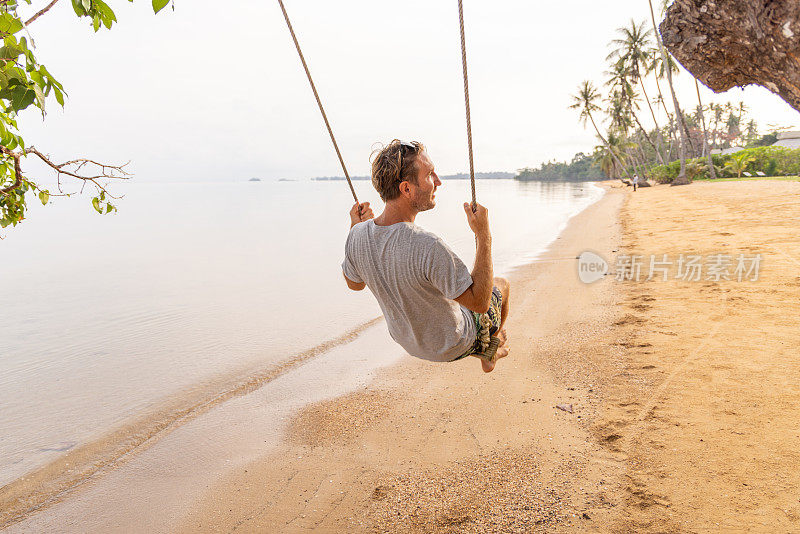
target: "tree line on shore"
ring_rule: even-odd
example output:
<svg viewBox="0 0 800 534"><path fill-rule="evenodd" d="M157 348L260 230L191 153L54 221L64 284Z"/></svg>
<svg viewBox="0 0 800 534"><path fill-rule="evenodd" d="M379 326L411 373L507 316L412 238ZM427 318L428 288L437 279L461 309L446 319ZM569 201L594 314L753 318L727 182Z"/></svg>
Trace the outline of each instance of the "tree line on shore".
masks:
<svg viewBox="0 0 800 534"><path fill-rule="evenodd" d="M676 62L666 50L657 31L653 7L650 1L652 27L631 20L628 25L617 29L617 38L611 41L604 91L589 80L581 83L572 98L571 108L576 109L584 126L591 124L600 142L589 155L578 153L570 163L548 162L535 169L520 169L519 179L555 179L560 176L567 180L594 179L599 175L610 178L631 178L635 173L644 178L677 185L689 183L690 178L705 176L711 178L734 175L749 167L753 172L793 168L791 151L753 152L746 156L713 155L719 148L768 146L776 141L776 131L766 135L759 134L758 125L749 115L744 103L702 103L698 80L694 79L697 99L686 108L682 108L675 93L673 79L680 71ZM646 92L649 82L654 82L656 90L652 96ZM641 122L646 117L654 126L648 129ZM593 172L586 169L587 162L595 167ZM668 90L666 99L662 89ZM760 162L765 167L756 169Z"/></svg>

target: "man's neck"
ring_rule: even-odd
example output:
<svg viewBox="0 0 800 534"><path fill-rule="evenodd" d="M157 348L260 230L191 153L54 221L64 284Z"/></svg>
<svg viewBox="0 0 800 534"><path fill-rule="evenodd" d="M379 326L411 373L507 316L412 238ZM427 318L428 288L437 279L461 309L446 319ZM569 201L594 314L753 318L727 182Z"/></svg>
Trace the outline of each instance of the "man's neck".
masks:
<svg viewBox="0 0 800 534"><path fill-rule="evenodd" d="M414 223L417 212L409 206L401 205L398 203L389 201L386 205L384 210L379 216L374 219L375 223L380 226L387 226L401 222L407 222Z"/></svg>

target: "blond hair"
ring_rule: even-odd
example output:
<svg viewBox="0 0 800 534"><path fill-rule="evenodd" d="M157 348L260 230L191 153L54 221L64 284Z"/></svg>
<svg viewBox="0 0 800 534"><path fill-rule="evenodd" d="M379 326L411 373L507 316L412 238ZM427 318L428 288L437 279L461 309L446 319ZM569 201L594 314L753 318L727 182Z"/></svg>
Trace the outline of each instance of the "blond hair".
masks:
<svg viewBox="0 0 800 534"><path fill-rule="evenodd" d="M426 149L423 144L415 141L408 142L395 139L382 148L374 150L371 156L372 162L372 170L371 174L372 184L384 202L397 198L400 194L399 185L404 181L408 181L417 185L418 165L419 154Z"/></svg>

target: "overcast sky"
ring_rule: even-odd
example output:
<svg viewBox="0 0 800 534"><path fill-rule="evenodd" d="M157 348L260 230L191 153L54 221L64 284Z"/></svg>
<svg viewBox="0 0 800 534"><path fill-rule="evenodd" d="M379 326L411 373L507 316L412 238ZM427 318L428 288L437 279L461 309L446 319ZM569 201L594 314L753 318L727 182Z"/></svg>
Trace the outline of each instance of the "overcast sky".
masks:
<svg viewBox="0 0 800 534"><path fill-rule="evenodd" d="M64 85L70 96L63 111L52 101L45 123L35 112L25 112L21 125L28 141L60 161L80 156L110 161L131 161L139 181L228 180L294 178L342 174L276 0L229 0L176 0L176 9L153 15L149 1L109 0L120 22L109 31L92 32L87 21L76 18L68 0L63 0L30 27L39 58ZM368 175L370 147L395 137L423 141L442 175L468 170L458 24L456 0L358 1L284 0L351 174ZM646 0L569 0L554 2L464 0L476 171L513 170L555 158L566 159L597 144L593 133L578 123L576 111L568 109L571 95L583 79L603 82L608 43L629 19L650 20ZM760 87L714 95L703 87L705 100L746 102L763 131L768 123L799 125L798 114L777 96ZM685 72L678 77L679 97L687 109L697 104L692 80ZM46 3L34 0L34 9Z"/></svg>

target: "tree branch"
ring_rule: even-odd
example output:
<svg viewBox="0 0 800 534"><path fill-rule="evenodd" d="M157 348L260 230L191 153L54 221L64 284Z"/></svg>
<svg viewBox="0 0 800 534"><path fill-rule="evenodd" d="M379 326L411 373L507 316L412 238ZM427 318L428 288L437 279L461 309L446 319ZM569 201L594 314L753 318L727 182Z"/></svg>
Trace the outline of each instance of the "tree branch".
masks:
<svg viewBox="0 0 800 534"><path fill-rule="evenodd" d="M50 10L59 0L52 0L48 5L35 14L23 24L26 26L29 25L41 16Z"/></svg>
<svg viewBox="0 0 800 534"><path fill-rule="evenodd" d="M83 158L73 160L58 164L53 161L34 147L27 148L19 152L14 152L0 145L0 152L14 158L15 164L16 180L14 184L0 190L2 194L8 194L21 185L23 180L19 161L21 157L31 154L35 155L43 162L57 172L60 191L60 176L65 175L83 181L83 187L88 182L92 183L99 190L104 192L112 198L119 198L110 194L98 180L107 179L128 179L130 175L125 169L129 162L122 165L116 165L100 163L93 160ZM100 169L100 173L92 176L78 174L85 165L94 165ZM66 170L70 167L74 169Z"/></svg>
<svg viewBox="0 0 800 534"><path fill-rule="evenodd" d="M2 189L0 189L0 194L8 195L12 191L22 185L22 175L19 160L21 155L13 152L9 150L5 147L0 146L0 151L5 154L10 156L14 158L15 164L15 181L12 185Z"/></svg>
<svg viewBox="0 0 800 534"><path fill-rule="evenodd" d="M99 190L104 192L112 198L119 198L110 194L103 185L97 181L101 179L128 179L130 175L125 169L129 162L121 165L104 164L88 159L82 158L69 161L59 164L54 163L46 156L33 147L31 147L25 150L25 154L33 154L57 172L59 176L63 174L83 181L84 186L88 181L96 186ZM90 164L100 168L100 174L92 176L86 176L77 174L86 164ZM64 169L70 166L74 166L73 172Z"/></svg>

